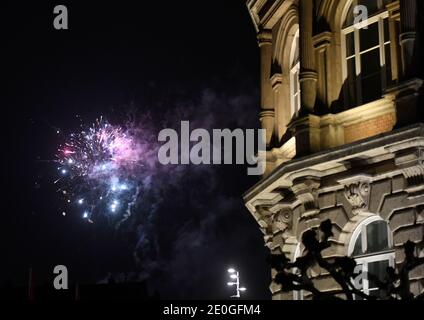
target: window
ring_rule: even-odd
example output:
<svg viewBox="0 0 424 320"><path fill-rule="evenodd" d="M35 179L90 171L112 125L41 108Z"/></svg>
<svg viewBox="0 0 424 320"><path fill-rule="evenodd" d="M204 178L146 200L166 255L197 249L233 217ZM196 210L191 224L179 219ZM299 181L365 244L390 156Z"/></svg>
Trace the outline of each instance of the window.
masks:
<svg viewBox="0 0 424 320"><path fill-rule="evenodd" d="M367 219L359 225L353 234L349 249L349 255L353 257L357 261L356 273L360 274L359 278L354 279L355 287L366 294L381 298L381 293L377 286L374 279L369 275L373 275L382 281L387 274L387 267L394 267L395 261L395 254L393 248L393 242L391 232L387 223L377 216L374 216ZM361 298L355 295L355 299L361 299Z"/></svg>
<svg viewBox="0 0 424 320"><path fill-rule="evenodd" d="M383 91L391 84L392 78L391 70L390 41L389 26L388 19L389 15L385 7L387 3L392 2L385 0L353 0L346 17L342 32L343 74L345 81L345 102L347 107L353 107L371 102L381 98ZM358 5L363 5L367 7L369 18L361 24L360 30L355 23L354 8Z"/></svg>
<svg viewBox="0 0 424 320"><path fill-rule="evenodd" d="M301 104L301 98L299 77L300 71L299 48L299 31L297 31L293 41L291 52L291 62L290 67L291 65L290 76L290 85L291 107L291 117L296 117L299 112Z"/></svg>

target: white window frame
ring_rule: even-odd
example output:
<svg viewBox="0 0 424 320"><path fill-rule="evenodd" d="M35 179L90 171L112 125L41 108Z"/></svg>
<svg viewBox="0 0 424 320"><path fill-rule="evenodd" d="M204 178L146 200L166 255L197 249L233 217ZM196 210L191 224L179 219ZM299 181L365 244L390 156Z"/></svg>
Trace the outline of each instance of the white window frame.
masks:
<svg viewBox="0 0 424 320"><path fill-rule="evenodd" d="M298 28L294 36L290 54L290 94L291 100L290 104L291 118L298 116L300 110L301 104L301 90L299 77L300 75L300 58L298 55L296 58L296 51L301 49L299 48L300 32ZM297 85L297 90L295 93L295 85Z"/></svg>
<svg viewBox="0 0 424 320"><path fill-rule="evenodd" d="M366 253L367 247L367 236L366 227L375 222L382 221L387 224L388 242L389 249L380 253L368 254L364 254L363 256L353 257L355 260L358 266L362 265L362 273L365 274L368 272L368 265L371 263L381 261L388 261L390 267L395 267L395 250L390 248L393 248L393 234L388 225L381 217L377 216L371 216L360 223L353 233L349 244L348 251L348 256L352 256L355 248L356 243L360 234L361 236L362 251ZM366 277L362 277L362 287L360 290L366 294L369 295L372 290L369 286L369 281Z"/></svg>
<svg viewBox="0 0 424 320"><path fill-rule="evenodd" d="M291 117L295 117L298 116L300 110L301 100L301 91L299 78L300 70L300 62L298 62L290 71L290 80L291 102ZM295 83L297 86L297 90L295 93Z"/></svg>
<svg viewBox="0 0 424 320"><path fill-rule="evenodd" d="M361 81L360 77L362 70L361 59L361 55L368 52L379 48L380 58L380 66L383 71L387 67L385 53L385 46L391 43L390 39L386 42L384 38L385 34L384 29L384 20L389 18L389 12L386 10L369 17L366 21L361 22L362 28L358 29L354 24L345 28L342 27L341 47L342 55L342 69L343 83L347 82L348 76L347 60L354 57L355 61L356 73L357 78L356 81L356 106L359 106L363 104L363 99ZM365 27L373 24L378 22L379 36L379 44L376 46L363 51L360 50L360 30ZM354 47L355 51L354 55L347 56L346 39L348 34L354 33ZM385 90L387 86L386 72L381 72L381 77L382 89ZM355 5L355 0L346 8L350 11L350 6ZM379 6L382 7L384 0L380 0ZM341 23L345 24L346 16ZM344 94L347 99L347 93L345 90ZM388 61L390 66L391 61Z"/></svg>

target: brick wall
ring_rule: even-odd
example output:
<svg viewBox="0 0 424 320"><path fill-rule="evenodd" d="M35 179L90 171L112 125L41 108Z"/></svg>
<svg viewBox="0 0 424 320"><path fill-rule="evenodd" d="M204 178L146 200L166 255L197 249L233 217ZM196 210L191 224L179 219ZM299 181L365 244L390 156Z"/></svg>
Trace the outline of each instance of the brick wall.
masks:
<svg viewBox="0 0 424 320"><path fill-rule="evenodd" d="M396 118L394 113L388 114L368 120L346 127L344 132L345 138L345 143L350 143L368 138L383 133L391 131L396 123Z"/></svg>

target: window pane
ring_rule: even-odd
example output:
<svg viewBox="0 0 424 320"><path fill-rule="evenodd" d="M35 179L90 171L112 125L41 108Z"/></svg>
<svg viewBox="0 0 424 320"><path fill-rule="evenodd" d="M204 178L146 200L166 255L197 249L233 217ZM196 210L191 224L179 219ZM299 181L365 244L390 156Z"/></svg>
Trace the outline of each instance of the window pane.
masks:
<svg viewBox="0 0 424 320"><path fill-rule="evenodd" d="M346 34L346 57L350 57L354 55L355 53L355 47L354 36L354 32L353 32Z"/></svg>
<svg viewBox="0 0 424 320"><path fill-rule="evenodd" d="M363 78L377 73L381 73L380 51L379 48L378 48L371 51L361 54L361 74Z"/></svg>
<svg viewBox="0 0 424 320"><path fill-rule="evenodd" d="M362 247L362 231L359 235L357 240L356 241L353 253L353 256L359 256L363 254Z"/></svg>
<svg viewBox="0 0 424 320"><path fill-rule="evenodd" d="M375 253L383 251L389 249L388 228L387 223L383 221L378 221L368 225L366 229L367 231L367 253Z"/></svg>
<svg viewBox="0 0 424 320"><path fill-rule="evenodd" d="M369 263L368 266L368 272L369 290L378 288L377 282L375 278L383 282L387 274L387 269L389 266L389 261L387 260L382 260L384 261L380 261Z"/></svg>
<svg viewBox="0 0 424 320"><path fill-rule="evenodd" d="M368 29L361 29L360 32L360 51L362 52L366 50L379 45L379 32L378 23L374 23L370 25L368 25Z"/></svg>
<svg viewBox="0 0 424 320"><path fill-rule="evenodd" d="M365 78L362 78L361 82L362 94L362 104L365 104L376 100L381 99L382 95L381 76L380 72L376 74L372 75Z"/></svg>
<svg viewBox="0 0 424 320"><path fill-rule="evenodd" d="M390 43L389 43L385 45L385 49L386 73L387 85L389 86L393 84L394 84L392 73L391 64L391 52Z"/></svg>
<svg viewBox="0 0 424 320"><path fill-rule="evenodd" d="M347 97L348 101L346 101L347 107L352 107L357 105L357 84L356 67L355 58L352 58L347 60L347 68L348 76L346 86L347 84Z"/></svg>
<svg viewBox="0 0 424 320"><path fill-rule="evenodd" d="M356 79L356 64L354 56L353 58L347 59L347 67L348 77L354 79Z"/></svg>
<svg viewBox="0 0 424 320"><path fill-rule="evenodd" d="M390 32L388 19L386 19L388 18L384 19L384 41L385 43L389 41L390 41Z"/></svg>
<svg viewBox="0 0 424 320"><path fill-rule="evenodd" d="M380 55L380 51L378 48L371 51L365 53L361 55L361 64L362 68L361 73L362 105L370 102L381 98L382 90L381 76Z"/></svg>
<svg viewBox="0 0 424 320"><path fill-rule="evenodd" d="M358 5L362 5L366 6L368 10L368 14L371 15L379 11L379 1L377 0L359 0L358 3Z"/></svg>

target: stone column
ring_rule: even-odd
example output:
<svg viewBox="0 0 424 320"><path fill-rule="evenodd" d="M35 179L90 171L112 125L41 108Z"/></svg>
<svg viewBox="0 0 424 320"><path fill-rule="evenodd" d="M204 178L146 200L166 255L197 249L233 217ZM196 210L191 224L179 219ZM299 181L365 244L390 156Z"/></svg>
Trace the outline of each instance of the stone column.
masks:
<svg viewBox="0 0 424 320"><path fill-rule="evenodd" d="M328 112L331 101L328 98L328 83L331 83L331 73L328 67L332 62L328 57L331 43L331 39L332 35L330 32L323 32L313 37L313 42L315 54L315 68L317 72L317 100L323 105Z"/></svg>
<svg viewBox="0 0 424 320"><path fill-rule="evenodd" d="M400 80L401 66L399 63L401 61L400 54L399 36L400 34L399 26L396 21L400 21L400 6L398 2L393 2L386 5L389 15L389 22L390 46L392 79L387 79L396 82Z"/></svg>
<svg viewBox="0 0 424 320"><path fill-rule="evenodd" d="M314 114L316 110L315 109L317 94L317 82L318 78L316 70L315 57L315 51L313 43L313 14L314 0L299 0L300 56L300 71L301 101L301 109L299 113L299 118L291 122L289 128L296 139L296 157L306 156L312 153L320 151L320 118Z"/></svg>
<svg viewBox="0 0 424 320"><path fill-rule="evenodd" d="M300 72L301 94L301 101L302 107L300 115L313 114L316 100L317 75L315 67L315 58L312 35L313 35L313 0L300 0L299 8L300 22L300 64L301 68Z"/></svg>
<svg viewBox="0 0 424 320"><path fill-rule="evenodd" d="M399 69L400 80L398 84L386 91L388 97L394 96L397 111L396 115L397 121L396 126L400 127L412 124L422 119L422 111L419 106L422 93L423 80L418 78L418 58L417 34L419 7L418 0L400 0L400 35L399 39L402 63Z"/></svg>
<svg viewBox="0 0 424 320"><path fill-rule="evenodd" d="M266 130L266 141L267 147L270 147L274 131L275 121L275 110L273 104L273 93L271 81L272 51L272 35L271 31L267 30L262 30L258 35L258 40L260 49L261 63L261 108L260 119L262 126L262 128Z"/></svg>
<svg viewBox="0 0 424 320"><path fill-rule="evenodd" d="M415 76L416 68L414 64L414 58L416 43L417 12L417 0L400 0L401 29L400 39L400 43L402 56L402 62L403 78L407 79L411 78Z"/></svg>
<svg viewBox="0 0 424 320"><path fill-rule="evenodd" d="M271 82L273 93L273 104L275 111L275 123L274 134L275 138L274 140L277 144L285 133L287 124L291 120L287 120L288 116L288 112L285 112L284 107L282 95L283 88L283 76L281 72L274 74L271 78Z"/></svg>

